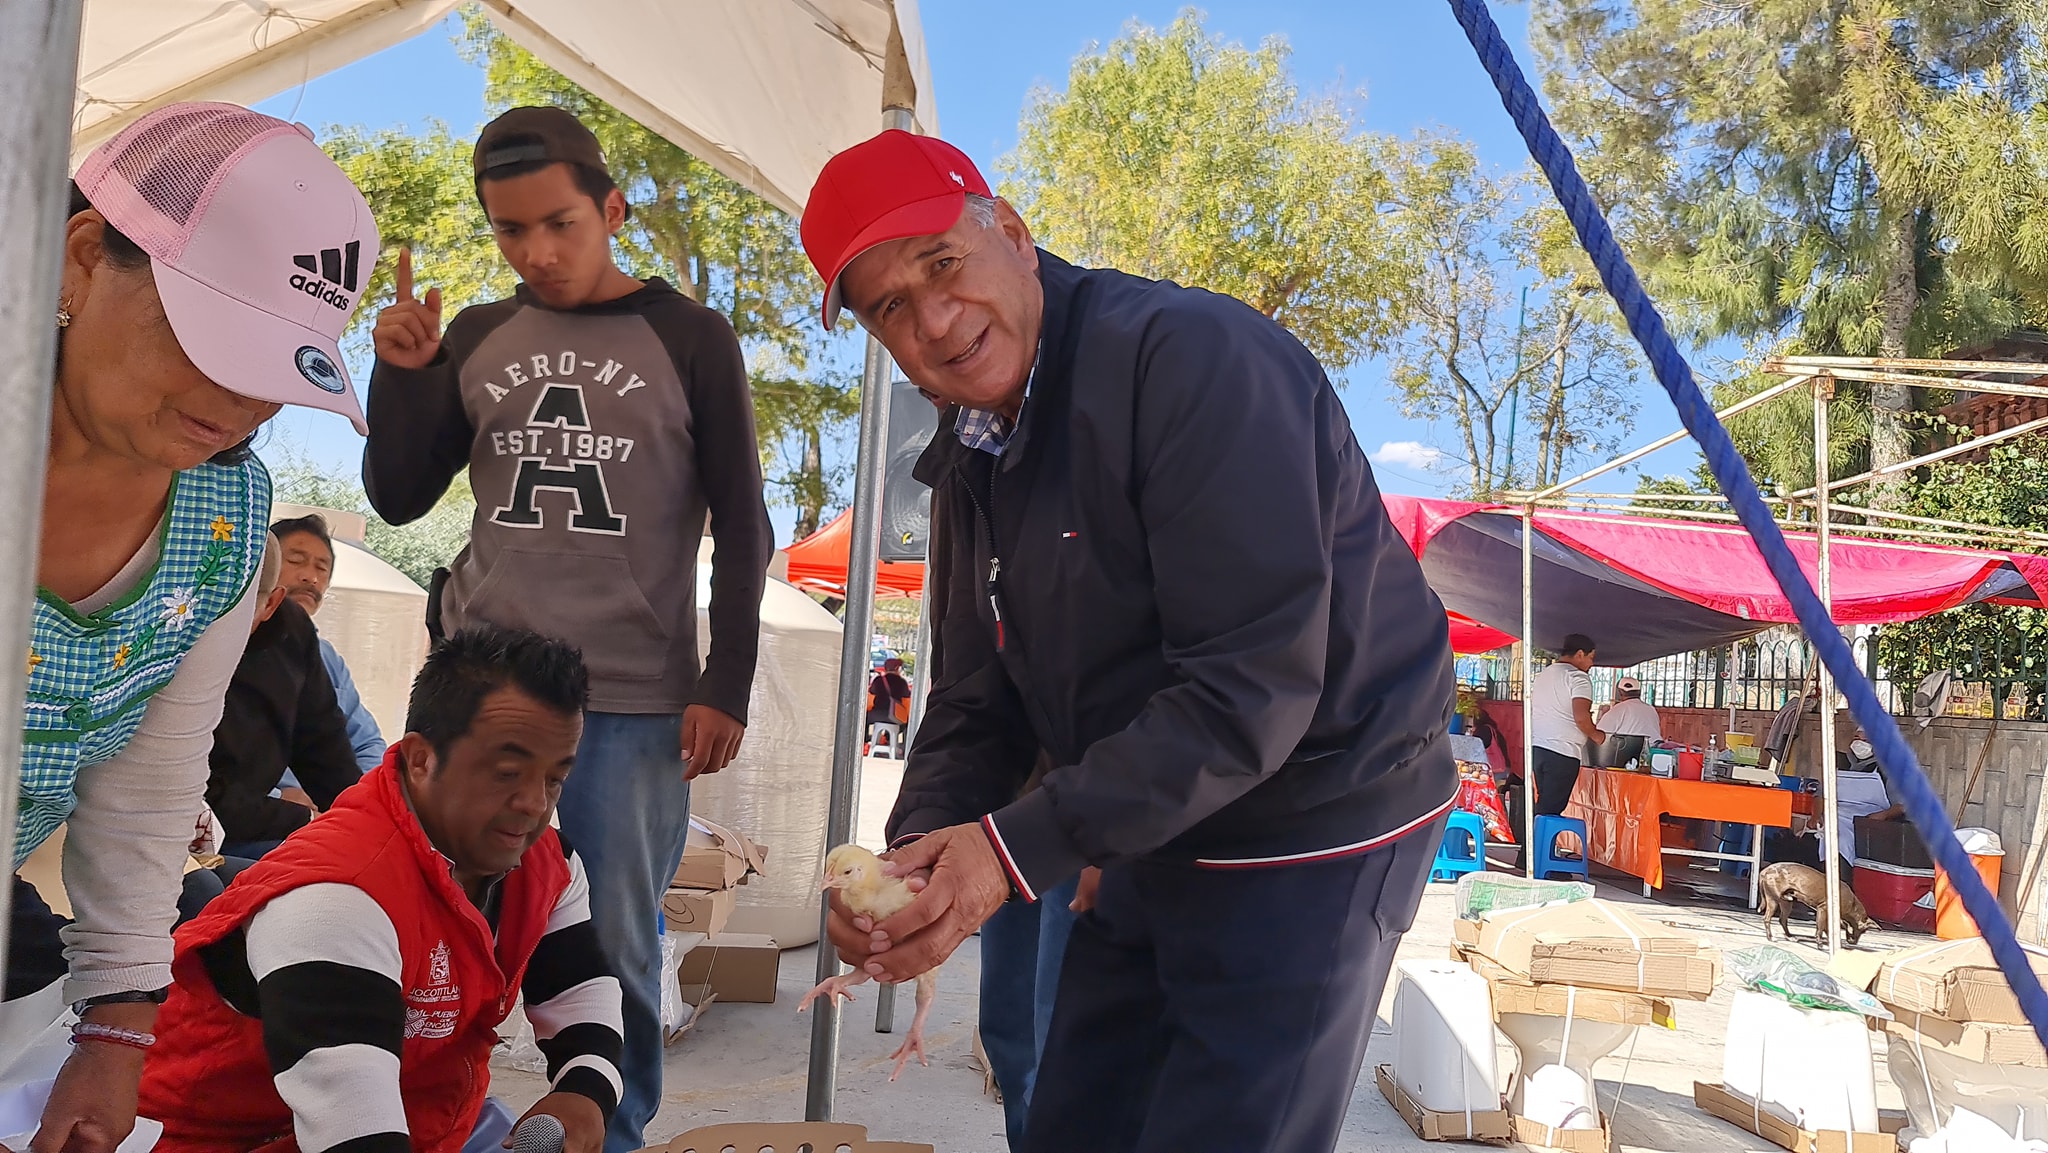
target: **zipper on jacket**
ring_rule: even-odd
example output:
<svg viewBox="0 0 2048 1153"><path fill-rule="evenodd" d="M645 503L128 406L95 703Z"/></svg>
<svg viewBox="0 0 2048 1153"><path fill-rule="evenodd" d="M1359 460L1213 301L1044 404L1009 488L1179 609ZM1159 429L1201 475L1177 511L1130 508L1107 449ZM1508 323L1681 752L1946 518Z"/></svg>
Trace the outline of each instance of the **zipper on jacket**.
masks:
<svg viewBox="0 0 2048 1153"><path fill-rule="evenodd" d="M999 653L1005 650L1005 630L999 589L1000 561L992 515L993 508L994 470L991 470L985 501L963 469L957 470L984 528L990 554L989 567L985 583L985 593L992 612L995 628L995 647Z"/></svg>

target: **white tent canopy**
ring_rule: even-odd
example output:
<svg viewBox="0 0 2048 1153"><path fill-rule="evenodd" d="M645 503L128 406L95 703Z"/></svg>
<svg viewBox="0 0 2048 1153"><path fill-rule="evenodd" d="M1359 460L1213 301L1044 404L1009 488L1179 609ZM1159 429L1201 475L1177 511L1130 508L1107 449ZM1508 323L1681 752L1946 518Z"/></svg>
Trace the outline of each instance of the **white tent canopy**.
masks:
<svg viewBox="0 0 2048 1153"><path fill-rule="evenodd" d="M481 0L482 6L508 35L550 65L643 124L789 212L796 213L826 160L876 131L893 4L886 0ZM454 0L95 0L86 5L76 93L72 164L134 119L169 102L204 99L253 104L431 28L457 5ZM916 0L894 0L893 12L916 86L915 130L935 135L937 124Z"/></svg>

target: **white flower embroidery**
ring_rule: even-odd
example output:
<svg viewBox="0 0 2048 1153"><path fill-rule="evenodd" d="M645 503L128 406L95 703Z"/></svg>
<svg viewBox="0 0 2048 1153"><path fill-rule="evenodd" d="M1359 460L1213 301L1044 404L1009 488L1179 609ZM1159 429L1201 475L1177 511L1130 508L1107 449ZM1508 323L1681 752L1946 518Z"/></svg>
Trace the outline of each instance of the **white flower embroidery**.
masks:
<svg viewBox="0 0 2048 1153"><path fill-rule="evenodd" d="M193 621L196 602L194 591L187 589L179 589L161 598L164 611L162 626L172 630L180 630Z"/></svg>

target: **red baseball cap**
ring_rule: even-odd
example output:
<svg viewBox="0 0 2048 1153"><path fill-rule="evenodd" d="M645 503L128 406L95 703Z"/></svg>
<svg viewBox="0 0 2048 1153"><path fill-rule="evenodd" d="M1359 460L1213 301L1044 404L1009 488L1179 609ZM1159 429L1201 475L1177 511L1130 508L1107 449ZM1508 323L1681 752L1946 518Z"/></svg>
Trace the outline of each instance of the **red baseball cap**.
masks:
<svg viewBox="0 0 2048 1153"><path fill-rule="evenodd" d="M959 221L968 193L994 198L980 172L963 152L940 139L891 129L834 156L824 167L809 196L799 225L803 248L827 286L822 305L822 321L830 329L842 306L839 278L849 263L871 248L892 241L947 232Z"/></svg>

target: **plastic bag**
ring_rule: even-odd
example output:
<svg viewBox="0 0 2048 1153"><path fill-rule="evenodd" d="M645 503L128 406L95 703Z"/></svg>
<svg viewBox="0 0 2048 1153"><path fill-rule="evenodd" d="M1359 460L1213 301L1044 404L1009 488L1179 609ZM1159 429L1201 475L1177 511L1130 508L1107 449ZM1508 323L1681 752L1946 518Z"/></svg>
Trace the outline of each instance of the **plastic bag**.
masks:
<svg viewBox="0 0 2048 1153"><path fill-rule="evenodd" d="M1504 874L1477 872L1461 876L1455 892L1459 919L1478 919L1491 912L1513 909L1570 903L1589 899L1595 895L1594 887L1587 883L1538 880Z"/></svg>
<svg viewBox="0 0 2048 1153"><path fill-rule="evenodd" d="M490 1061L493 1065L543 1075L547 1072L546 1058L538 1048L533 1027L523 1010L523 998L516 1001L509 1015L499 1028L499 1042L494 1046Z"/></svg>
<svg viewBox="0 0 2048 1153"><path fill-rule="evenodd" d="M1892 1016L1871 994L1846 984L1795 954L1774 945L1764 945L1724 953L1728 975L1743 986L1775 996L1799 1007L1856 1013L1885 1020Z"/></svg>

